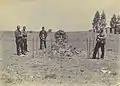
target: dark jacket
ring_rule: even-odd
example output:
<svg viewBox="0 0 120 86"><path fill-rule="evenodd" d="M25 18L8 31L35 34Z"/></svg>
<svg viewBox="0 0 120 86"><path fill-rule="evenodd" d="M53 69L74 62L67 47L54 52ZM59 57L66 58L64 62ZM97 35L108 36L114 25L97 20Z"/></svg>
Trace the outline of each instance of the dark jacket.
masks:
<svg viewBox="0 0 120 86"><path fill-rule="evenodd" d="M106 43L106 33L104 32L100 33L97 35L97 37L96 41L97 41L104 44Z"/></svg>
<svg viewBox="0 0 120 86"><path fill-rule="evenodd" d="M27 39L27 31L24 31L23 29L22 33L23 39Z"/></svg>
<svg viewBox="0 0 120 86"><path fill-rule="evenodd" d="M21 31L17 30L15 32L15 38L17 43L21 41L22 40L22 36Z"/></svg>
<svg viewBox="0 0 120 86"><path fill-rule="evenodd" d="M46 39L47 35L47 33L44 29L44 32L43 30L39 32L39 38L42 39Z"/></svg>

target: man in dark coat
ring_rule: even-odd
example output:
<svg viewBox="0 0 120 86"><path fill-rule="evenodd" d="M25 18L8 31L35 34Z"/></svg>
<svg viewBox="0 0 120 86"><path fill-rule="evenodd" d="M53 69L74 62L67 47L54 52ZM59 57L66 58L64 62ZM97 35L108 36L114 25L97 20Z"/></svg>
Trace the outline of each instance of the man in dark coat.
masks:
<svg viewBox="0 0 120 86"><path fill-rule="evenodd" d="M23 48L23 43L22 34L20 30L20 26L18 24L17 29L15 32L15 39L17 51L17 55L20 55L20 51L21 49L21 53L25 55Z"/></svg>
<svg viewBox="0 0 120 86"><path fill-rule="evenodd" d="M100 31L98 35L97 36L96 40L97 42L95 46L93 55L92 59L96 59L96 55L99 49L100 47L101 49L101 53L102 51L101 58L104 59L104 54L105 50L104 52L104 47L106 43L106 32L102 29L100 29Z"/></svg>
<svg viewBox="0 0 120 86"><path fill-rule="evenodd" d="M46 49L46 44L47 32L43 29L45 29L44 26L43 26L41 31L39 32L40 44L40 48L42 51L42 45L44 42L44 46Z"/></svg>
<svg viewBox="0 0 120 86"><path fill-rule="evenodd" d="M23 43L24 51L27 52L28 52L27 45L27 35L26 26L23 26L22 34L23 38Z"/></svg>

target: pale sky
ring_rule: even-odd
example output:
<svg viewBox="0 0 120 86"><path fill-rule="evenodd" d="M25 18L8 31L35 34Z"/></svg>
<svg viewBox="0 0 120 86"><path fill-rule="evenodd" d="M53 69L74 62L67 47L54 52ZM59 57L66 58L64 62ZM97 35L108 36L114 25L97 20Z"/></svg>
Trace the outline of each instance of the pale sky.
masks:
<svg viewBox="0 0 120 86"><path fill-rule="evenodd" d="M45 26L48 30L50 27L54 31L59 30L57 29L62 29L66 31L74 31L87 30L92 27L91 25L93 18L94 15L97 10L101 12L104 10L105 14L106 13L108 25L109 25L109 23L110 17L114 14L112 13L119 14L120 10L120 0L0 0L0 30L15 30L18 24L22 26L25 25L28 27L28 30L40 30L41 26Z"/></svg>

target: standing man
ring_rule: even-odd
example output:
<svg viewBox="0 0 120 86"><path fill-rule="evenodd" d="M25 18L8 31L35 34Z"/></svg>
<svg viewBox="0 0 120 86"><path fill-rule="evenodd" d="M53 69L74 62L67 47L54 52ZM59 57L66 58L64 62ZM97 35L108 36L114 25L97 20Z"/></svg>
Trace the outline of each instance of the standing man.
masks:
<svg viewBox="0 0 120 86"><path fill-rule="evenodd" d="M25 52L28 52L27 45L27 35L26 26L23 26L22 34L23 38L23 47Z"/></svg>
<svg viewBox="0 0 120 86"><path fill-rule="evenodd" d="M43 26L41 31L39 32L40 44L40 48L42 51L42 45L44 42L44 46L46 49L46 44L47 32L45 30L44 26Z"/></svg>
<svg viewBox="0 0 120 86"><path fill-rule="evenodd" d="M99 49L100 47L101 49L101 53L102 51L101 58L104 59L104 51L105 53L104 48L106 41L106 34L104 30L102 29L100 29L100 31L98 35L97 36L96 40L97 42L95 46L93 55L92 59L96 59L96 55Z"/></svg>
<svg viewBox="0 0 120 86"><path fill-rule="evenodd" d="M20 55L20 51L21 49L21 53L25 55L23 48L23 41L22 34L20 30L20 26L18 24L17 29L15 32L15 39L17 51L17 55L21 56Z"/></svg>

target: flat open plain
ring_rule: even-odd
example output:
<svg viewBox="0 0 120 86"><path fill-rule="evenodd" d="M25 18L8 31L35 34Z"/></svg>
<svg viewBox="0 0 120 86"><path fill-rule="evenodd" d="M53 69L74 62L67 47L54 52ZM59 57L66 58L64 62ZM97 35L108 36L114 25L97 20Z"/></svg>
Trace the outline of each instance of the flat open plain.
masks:
<svg viewBox="0 0 120 86"><path fill-rule="evenodd" d="M14 37L14 33L12 32L3 32L1 41L2 45L2 52L3 56L2 57L2 61L0 61L1 68L0 69L1 86L52 86L115 86L117 85L119 81L118 62L119 61L118 54L118 43L119 43L117 34L108 34L107 37L107 41L105 55L105 59L97 59L93 60L88 57L87 48L87 38L91 39L90 40L90 46L89 48L91 56L92 54L93 47L95 46L95 41L93 41L95 36L94 33L88 32L67 32L68 38L68 45L71 45L77 48L81 49L80 55L79 56L75 55L70 57L62 56L51 56L51 59L49 56L50 47L51 43L51 39L52 39L52 43L54 43L54 33L52 34L48 34L47 43L48 46L46 52L45 52L38 50L39 48L39 43L38 32L30 33L28 35L28 48L30 52L28 52L26 56L22 57L16 55L16 51ZM34 35L34 40L33 38Z"/></svg>

